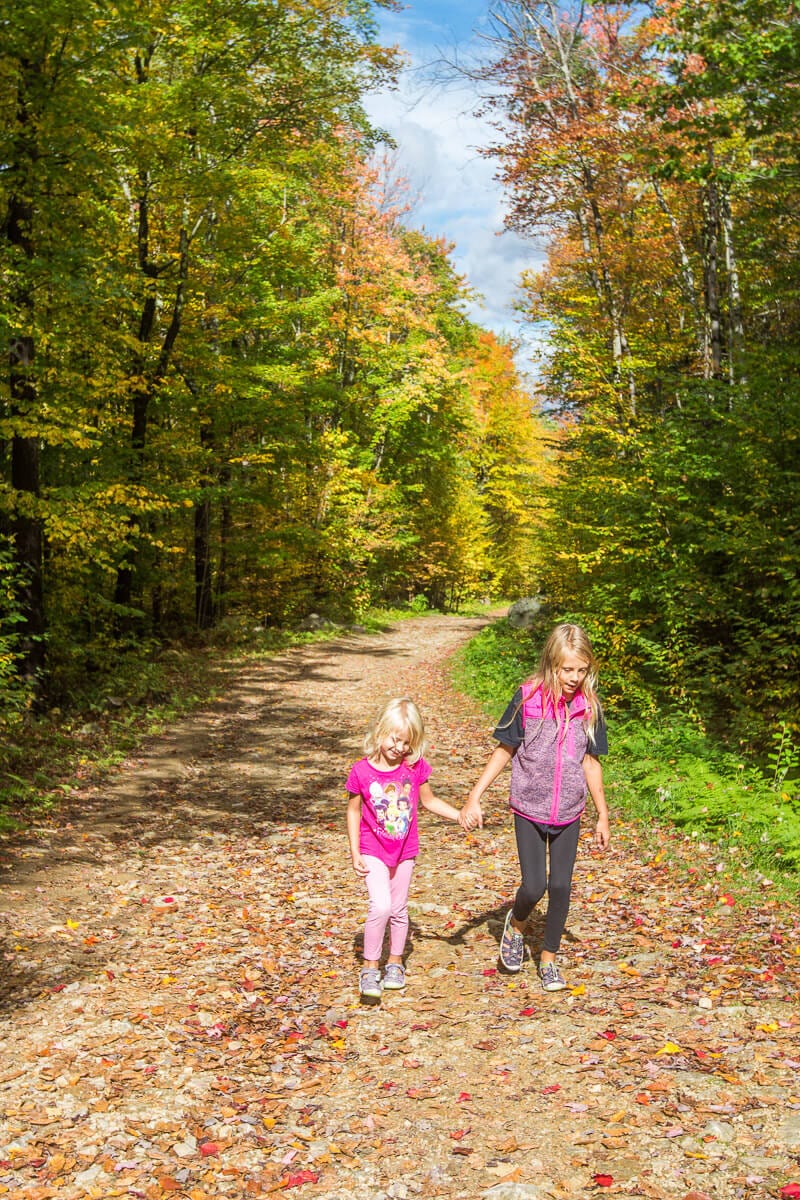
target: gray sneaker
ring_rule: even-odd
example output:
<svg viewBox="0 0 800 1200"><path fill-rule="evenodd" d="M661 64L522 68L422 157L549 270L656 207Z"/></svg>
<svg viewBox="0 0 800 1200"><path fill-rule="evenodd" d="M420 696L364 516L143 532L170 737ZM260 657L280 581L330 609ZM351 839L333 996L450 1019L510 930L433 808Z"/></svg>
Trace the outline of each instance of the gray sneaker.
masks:
<svg viewBox="0 0 800 1200"><path fill-rule="evenodd" d="M389 962L385 965L383 976L383 986L384 990L401 990L406 986L405 969L403 964Z"/></svg>
<svg viewBox="0 0 800 1200"><path fill-rule="evenodd" d="M381 977L379 969L370 967L364 967L360 973L360 991L361 1001L366 1004L374 1005L380 1003L382 992Z"/></svg>
<svg viewBox="0 0 800 1200"><path fill-rule="evenodd" d="M539 974L543 989L546 991L551 992L563 990L567 986L566 981L555 963L539 963Z"/></svg>
<svg viewBox="0 0 800 1200"><path fill-rule="evenodd" d="M524 938L512 925L512 910L508 910L506 918L499 952L502 965L510 972L519 972L523 965L525 949Z"/></svg>

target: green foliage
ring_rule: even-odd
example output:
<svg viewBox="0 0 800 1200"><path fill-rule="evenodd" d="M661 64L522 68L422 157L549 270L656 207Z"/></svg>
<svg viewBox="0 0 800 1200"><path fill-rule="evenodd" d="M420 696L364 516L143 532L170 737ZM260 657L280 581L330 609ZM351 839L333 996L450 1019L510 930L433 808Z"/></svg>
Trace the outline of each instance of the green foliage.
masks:
<svg viewBox="0 0 800 1200"><path fill-rule="evenodd" d="M535 671L538 656L532 634L512 628L504 618L493 623L465 645L453 658L453 678L460 689L477 699L488 713L499 716L517 687Z"/></svg>
<svg viewBox="0 0 800 1200"><path fill-rule="evenodd" d="M395 185L372 154L377 136L364 116L363 93L395 70L394 53L376 45L372 6L357 0L255 4L245 0L77 6L69 0L15 6L0 53L0 332L17 350L0 385L0 530L13 535L15 587L0 619L1 671L15 673L14 647L46 646L36 629L47 628L48 669L40 674L41 702L78 706L95 681L111 680L118 659L243 618L281 629L315 611L338 621L422 594L430 607L454 607L524 571L534 523L526 516L527 488L540 456L531 409L507 353L464 316L468 292L444 243L405 226L403 211L385 198ZM485 420L480 363L494 355L505 363L493 400L494 422ZM510 464L503 487L486 487L487 462L499 477L504 458ZM499 418L504 390L513 400L513 417ZM13 710L22 694L7 690L5 704Z"/></svg>
<svg viewBox="0 0 800 1200"><path fill-rule="evenodd" d="M20 573L16 565L12 546L7 539L0 537L0 733L14 727L25 713L31 700L31 684L23 682L19 675L18 666L21 657L20 640L20 629L24 622L24 609L20 596Z"/></svg>

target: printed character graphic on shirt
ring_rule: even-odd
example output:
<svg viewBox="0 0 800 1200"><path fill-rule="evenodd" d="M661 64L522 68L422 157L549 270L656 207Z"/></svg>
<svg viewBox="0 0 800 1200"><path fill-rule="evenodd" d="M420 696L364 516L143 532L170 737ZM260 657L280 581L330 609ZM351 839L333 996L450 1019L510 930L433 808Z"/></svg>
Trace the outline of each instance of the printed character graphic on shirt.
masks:
<svg viewBox="0 0 800 1200"><path fill-rule="evenodd" d="M384 794L387 804L385 828L387 834L391 837L396 838L402 835L398 832L398 819L399 815L398 800L398 791L396 783L388 783L384 789Z"/></svg>
<svg viewBox="0 0 800 1200"><path fill-rule="evenodd" d="M396 821L397 836L402 837L406 834L410 825L411 817L411 803L409 798L401 794L397 801L397 807L398 811Z"/></svg>
<svg viewBox="0 0 800 1200"><path fill-rule="evenodd" d="M386 814L388 805L381 784L376 780L369 784L369 795L375 814L377 825L382 832L385 831Z"/></svg>
<svg viewBox="0 0 800 1200"><path fill-rule="evenodd" d="M404 780L399 789L395 782L389 782L385 786L375 779L369 786L369 795L375 813L376 823L379 831L391 839L402 839L411 827L412 807L410 796L411 780Z"/></svg>

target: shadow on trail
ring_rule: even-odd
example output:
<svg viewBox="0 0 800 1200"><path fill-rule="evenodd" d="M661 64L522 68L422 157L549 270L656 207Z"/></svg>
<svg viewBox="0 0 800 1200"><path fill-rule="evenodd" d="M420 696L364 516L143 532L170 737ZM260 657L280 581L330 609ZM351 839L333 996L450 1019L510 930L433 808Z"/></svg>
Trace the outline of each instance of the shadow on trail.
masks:
<svg viewBox="0 0 800 1200"><path fill-rule="evenodd" d="M196 846L200 862L205 838L235 859L259 853L272 841L344 832L344 783L348 766L362 754L363 719L353 720L353 704L338 695L358 688L377 705L390 691L382 682L398 677L419 646L384 644L372 638L349 638L301 647L241 668L227 696L178 723L141 748L119 771L68 796L52 822L0 843L0 931L0 1010L13 1007L100 970L120 952L120 942L85 937L85 926L70 930L77 876L78 904L97 904L97 924L109 893L125 878L126 869L158 870L159 858L182 846ZM26 901L28 928L36 928L35 941L16 938L15 910ZM136 924L136 904L115 915L123 942ZM336 671L340 659L364 659L364 673ZM451 629L472 633L488 622L464 619L452 622ZM388 664L370 672L365 664Z"/></svg>

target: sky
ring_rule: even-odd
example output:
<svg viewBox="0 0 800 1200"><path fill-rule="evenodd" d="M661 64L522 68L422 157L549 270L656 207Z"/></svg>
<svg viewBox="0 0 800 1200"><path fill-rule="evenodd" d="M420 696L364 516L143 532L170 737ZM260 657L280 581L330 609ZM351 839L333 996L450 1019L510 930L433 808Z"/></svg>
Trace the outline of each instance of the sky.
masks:
<svg viewBox="0 0 800 1200"><path fill-rule="evenodd" d="M522 342L516 361L523 371L531 370L537 342L536 331L522 323L514 308L521 271L534 269L544 261L541 248L504 228L505 205L502 186L493 178L497 165L477 152L495 138L492 128L472 114L478 98L473 86L466 84L434 85L426 66L441 57L466 59L481 49L480 32L489 33L489 0L407 0L400 12L380 12L380 42L401 47L409 61L396 89L369 96L365 107L374 123L391 134L396 143L395 172L409 180L409 197L416 202L405 223L456 244L452 256L456 268L484 298L468 307L470 317L484 327Z"/></svg>

